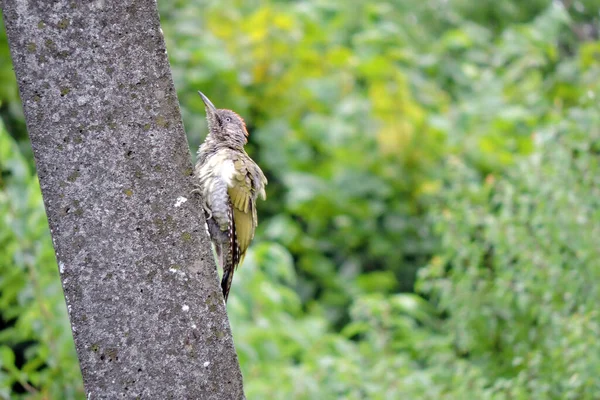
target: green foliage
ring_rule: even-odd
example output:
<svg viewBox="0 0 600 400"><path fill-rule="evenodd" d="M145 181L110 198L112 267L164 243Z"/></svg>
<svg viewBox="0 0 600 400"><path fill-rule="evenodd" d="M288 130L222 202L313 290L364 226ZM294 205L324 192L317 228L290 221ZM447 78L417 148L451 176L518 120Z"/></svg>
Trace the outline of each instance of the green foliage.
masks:
<svg viewBox="0 0 600 400"><path fill-rule="evenodd" d="M0 82L3 82L0 86L0 107L5 103L13 103L16 108L18 106L18 102L16 86L16 82L12 68L10 68L11 64L10 53L7 41L6 33L3 24L2 16L0 15L0 39Z"/></svg>
<svg viewBox="0 0 600 400"><path fill-rule="evenodd" d="M332 2L177 0L158 4L190 143L195 150L206 132L202 102L195 92L200 88L217 106L231 108L245 117L251 133L248 151L269 175L268 201L259 205L259 231L243 266L237 272L228 307L248 398L301 399L600 399L598 291L599 180L600 120L596 103L600 90L600 42L594 40L599 5L593 0L566 2L568 10L551 0L520 1L414 0ZM10 135L0 127L0 341L0 398L82 398L82 390L52 249L9 63L0 63L0 113ZM8 57L5 35L0 37L0 61Z"/></svg>
<svg viewBox="0 0 600 400"><path fill-rule="evenodd" d="M597 304L600 300L600 292L596 283L600 278L600 251L595 243L600 229L600 133L597 129L600 117L595 108L571 110L561 124L549 128L535 136L537 144L534 154L510 170L504 178L496 179L490 175L482 186L477 175L458 159L451 160L448 167L452 181L433 213L442 243L439 253L421 273L420 288L433 296L440 310L450 315L444 323L458 354L464 355L485 370L495 383L493 389L511 398L596 399L600 393L600 346L596 338L600 332Z"/></svg>

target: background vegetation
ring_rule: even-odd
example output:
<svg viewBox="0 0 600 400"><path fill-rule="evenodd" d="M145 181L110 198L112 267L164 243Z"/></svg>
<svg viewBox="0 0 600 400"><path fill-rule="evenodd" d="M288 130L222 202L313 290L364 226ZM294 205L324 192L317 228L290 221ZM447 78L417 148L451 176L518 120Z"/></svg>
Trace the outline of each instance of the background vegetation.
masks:
<svg viewBox="0 0 600 400"><path fill-rule="evenodd" d="M195 150L206 133L203 108L196 89L208 94L217 106L233 108L246 118L251 132L249 151L269 175L268 201L260 204L260 230L230 295L229 312L249 399L600 399L600 246L600 117L597 98L600 94L600 44L597 31L600 1L511 0L269 1L174 0L158 2L190 145ZM40 194L9 57L5 33L0 28L0 399L84 399L81 381Z"/></svg>

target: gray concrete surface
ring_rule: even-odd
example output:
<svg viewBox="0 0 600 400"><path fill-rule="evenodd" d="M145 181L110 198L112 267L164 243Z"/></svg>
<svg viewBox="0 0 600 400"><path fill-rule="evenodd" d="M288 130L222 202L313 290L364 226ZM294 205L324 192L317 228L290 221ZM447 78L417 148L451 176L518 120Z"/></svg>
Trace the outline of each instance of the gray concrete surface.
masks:
<svg viewBox="0 0 600 400"><path fill-rule="evenodd" d="M61 0L5 0L2 5L11 52L34 154L86 390L90 399L243 399L242 379L197 196L192 194L192 167L154 0L109 0L87 1Z"/></svg>

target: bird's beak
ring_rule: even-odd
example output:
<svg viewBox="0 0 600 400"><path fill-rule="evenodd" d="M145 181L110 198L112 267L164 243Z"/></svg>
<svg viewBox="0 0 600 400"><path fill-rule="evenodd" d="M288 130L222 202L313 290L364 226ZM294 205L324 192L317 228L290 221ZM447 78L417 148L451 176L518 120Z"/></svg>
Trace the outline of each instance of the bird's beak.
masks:
<svg viewBox="0 0 600 400"><path fill-rule="evenodd" d="M200 91L198 91L198 93L204 102L207 113L213 114L211 115L216 117L217 113L217 109L216 108L210 100Z"/></svg>

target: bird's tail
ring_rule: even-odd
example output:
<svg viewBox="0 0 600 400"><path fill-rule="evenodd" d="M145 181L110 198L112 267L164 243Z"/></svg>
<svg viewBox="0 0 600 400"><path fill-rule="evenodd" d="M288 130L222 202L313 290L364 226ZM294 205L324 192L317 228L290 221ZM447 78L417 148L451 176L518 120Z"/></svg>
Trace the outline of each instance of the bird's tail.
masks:
<svg viewBox="0 0 600 400"><path fill-rule="evenodd" d="M221 282L221 287L225 302L227 302L228 296L232 283L235 270L240 261L239 250L236 243L232 248L227 249L226 254L224 254L222 258L223 260L223 276Z"/></svg>
<svg viewBox="0 0 600 400"><path fill-rule="evenodd" d="M233 268L229 268L224 270L224 273L221 281L221 285L222 291L225 301L226 302L227 302L228 296L232 282L234 273L234 269Z"/></svg>
<svg viewBox="0 0 600 400"><path fill-rule="evenodd" d="M230 240L225 250L225 254L222 255L222 260L223 276L221 282L221 286L225 302L227 302L228 296L231 286L235 269L240 262L240 249L238 245L235 225L235 221L233 218L233 212L230 207L230 223L228 235Z"/></svg>

